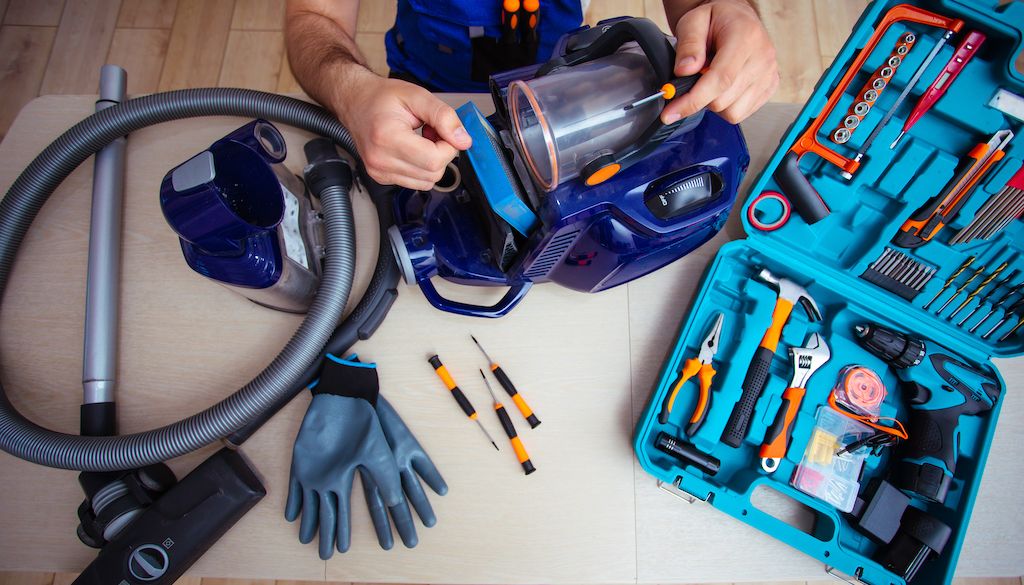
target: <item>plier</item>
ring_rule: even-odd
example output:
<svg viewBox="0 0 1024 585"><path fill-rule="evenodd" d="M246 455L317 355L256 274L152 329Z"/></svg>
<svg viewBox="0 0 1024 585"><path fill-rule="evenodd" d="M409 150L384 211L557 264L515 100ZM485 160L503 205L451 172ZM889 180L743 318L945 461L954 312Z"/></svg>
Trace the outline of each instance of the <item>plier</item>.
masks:
<svg viewBox="0 0 1024 585"><path fill-rule="evenodd" d="M709 332L701 344L699 352L697 357L686 360L681 368L679 377L665 399L659 418L660 424L666 424L678 393L682 386L696 374L699 380L699 393L697 402L684 433L689 437L696 433L705 420L710 406L711 396L710 391L712 380L716 373L713 364L713 359L718 350L724 317L724 313L719 313L716 318Z"/></svg>

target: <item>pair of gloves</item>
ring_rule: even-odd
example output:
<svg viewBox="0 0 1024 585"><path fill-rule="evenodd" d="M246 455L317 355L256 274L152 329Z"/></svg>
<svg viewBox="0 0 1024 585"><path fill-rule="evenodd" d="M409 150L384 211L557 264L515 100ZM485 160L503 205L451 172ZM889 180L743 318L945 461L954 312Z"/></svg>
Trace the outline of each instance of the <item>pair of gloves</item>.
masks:
<svg viewBox="0 0 1024 585"><path fill-rule="evenodd" d="M328 354L319 379L311 387L313 397L298 433L294 447L285 517L290 523L300 516L299 541L306 544L319 532L319 556L325 560L332 556L335 546L339 552L347 552L351 542L350 517L350 497L355 472L359 473L364 489L366 501L380 546L387 551L393 546L392 521L405 547L413 548L418 541L410 504L426 527L436 524L436 517L417 475L437 494L444 495L448 488L435 466L392 406L380 395L375 364L359 362L355 354L344 359Z"/></svg>

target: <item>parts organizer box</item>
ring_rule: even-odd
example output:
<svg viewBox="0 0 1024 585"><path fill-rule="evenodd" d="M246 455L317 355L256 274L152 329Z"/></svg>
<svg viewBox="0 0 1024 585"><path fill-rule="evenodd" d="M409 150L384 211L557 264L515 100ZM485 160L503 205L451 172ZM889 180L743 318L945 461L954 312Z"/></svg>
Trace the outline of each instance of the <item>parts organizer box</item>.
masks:
<svg viewBox="0 0 1024 585"><path fill-rule="evenodd" d="M858 530L857 521L825 501L798 490L791 483L814 430L818 408L828 408L828 397L844 365L860 364L878 373L888 391L879 414L901 420L914 434L908 393L892 367L858 343L855 326L870 322L947 349L991 377L1001 393L1007 389L989 358L1024 354L1024 327L1007 336L1023 313L1012 315L987 339L982 336L1006 315L1006 308L1021 297L1006 291L1024 280L1024 225L1016 209L1008 226L988 238L957 244L949 243L1022 168L1024 135L1003 144L1003 155L983 173L958 213L949 213L930 240L912 248L899 245L893 239L928 202L943 193L984 144L1000 131L1024 132L1024 122L988 104L1000 89L1024 97L1024 77L1015 67L1024 35L1024 3L1014 2L999 6L996 0L919 0L910 5L881 0L871 3L754 186L748 201L765 192L784 192L795 211L778 210L781 227L743 208L747 239L724 245L706 272L696 302L671 351L635 433L635 451L644 469L660 481L686 492L822 561L830 570L871 585L902 585L908 581L878 560L887 545ZM924 563L910 583L949 584L952 580L1002 404L1001 394L990 411L960 417L957 465L943 504L911 495L904 519L930 515L951 529L942 552ZM743 443L734 449L721 439L762 336L771 323L778 289L756 277L762 268L805 287L822 312L822 320L813 322L798 304L784 329ZM803 346L814 331L820 333L831 348L831 359L812 375L792 426L792 442L773 474L762 469L760 447L779 410L795 367L786 349ZM693 357L719 312L725 315L711 389L713 397L706 420L692 437L684 433L697 399L696 380L686 382L665 425L658 416L687 358ZM891 150L891 146L923 93L938 79L968 35L976 30L987 37L944 94ZM769 487L814 511L814 527L804 531L757 508L750 499L759 486ZM820 219L802 209L790 186L776 180L797 144L804 143L798 170L829 208ZM880 284L862 277L871 266L878 267L888 247L908 256L900 260L917 268L914 279ZM655 446L663 432L720 461L716 474L681 461ZM888 479L899 458L899 445L867 457L860 474L861 498L871 480ZM856 165L849 164L948 30L955 29L942 46ZM977 294L954 320L948 316L1003 263L1005 267L987 286L995 295ZM882 73L890 77L866 112L856 104ZM920 9L963 24L944 27L924 19L892 18L893 14L916 14ZM969 331L1005 293L1010 300L974 332ZM976 260L944 289L943 285L972 255ZM898 67L883 72L893 54L901 57ZM815 142L825 148L806 148L808 127ZM846 125L854 130L834 141L836 130ZM942 311L937 310L962 286L959 296ZM957 324L981 303L981 309L961 326ZM904 53L898 45L909 38L914 45ZM858 121L843 123L856 108ZM822 149L840 154L827 161Z"/></svg>

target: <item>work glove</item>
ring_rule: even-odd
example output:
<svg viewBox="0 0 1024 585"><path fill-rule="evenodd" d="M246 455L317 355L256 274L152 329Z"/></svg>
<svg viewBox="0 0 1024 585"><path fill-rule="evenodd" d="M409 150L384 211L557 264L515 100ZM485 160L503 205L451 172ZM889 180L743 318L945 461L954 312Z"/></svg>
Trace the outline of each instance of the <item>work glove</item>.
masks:
<svg viewBox="0 0 1024 585"><path fill-rule="evenodd" d="M340 359L328 353L318 381L312 387L313 397L298 433L294 447L285 517L290 522L302 515L298 539L304 544L310 542L319 528L319 556L325 560L332 556L335 543L338 551L346 552L350 545L350 497L354 475L358 469L364 484L372 486L378 500L387 507L396 507L404 502L400 471L375 409L378 402L378 380L375 365Z"/></svg>
<svg viewBox="0 0 1024 585"><path fill-rule="evenodd" d="M430 503L417 475L438 495L444 495L449 491L446 483L429 457L395 410L383 397L379 396L377 400L376 411L388 443L393 453L400 472L405 499L397 505L386 507L381 490L364 475L362 476L367 504L380 546L387 551L393 546L393 536L389 519L389 512L404 545L409 548L415 547L419 541L409 506L410 502L425 526L430 527L437 522Z"/></svg>

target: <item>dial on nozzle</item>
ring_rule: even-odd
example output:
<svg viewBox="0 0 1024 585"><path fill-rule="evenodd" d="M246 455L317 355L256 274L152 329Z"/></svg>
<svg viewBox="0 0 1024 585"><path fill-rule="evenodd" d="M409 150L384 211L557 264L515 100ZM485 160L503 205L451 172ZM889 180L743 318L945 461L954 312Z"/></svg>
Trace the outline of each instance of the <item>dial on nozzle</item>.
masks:
<svg viewBox="0 0 1024 585"><path fill-rule="evenodd" d="M921 340L912 338L900 333L875 324L863 324L855 326L855 331L859 343L866 349L896 369L902 369L920 364L926 353L925 343Z"/></svg>

